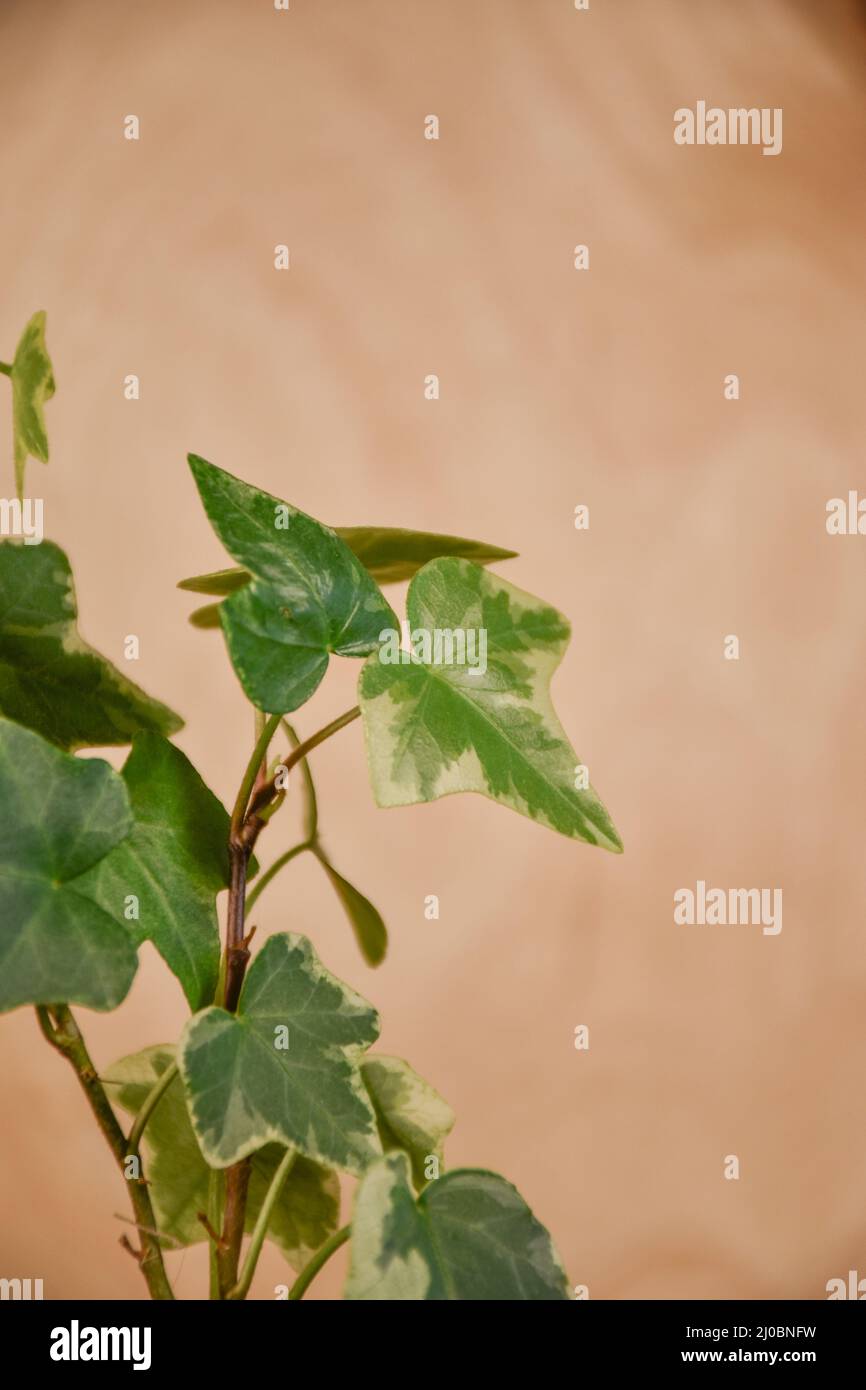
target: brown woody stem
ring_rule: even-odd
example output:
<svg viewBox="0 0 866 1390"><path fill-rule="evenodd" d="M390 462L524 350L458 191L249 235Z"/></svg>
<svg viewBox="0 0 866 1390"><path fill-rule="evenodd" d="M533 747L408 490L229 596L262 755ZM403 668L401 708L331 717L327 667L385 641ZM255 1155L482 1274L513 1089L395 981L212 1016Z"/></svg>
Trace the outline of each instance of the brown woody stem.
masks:
<svg viewBox="0 0 866 1390"><path fill-rule="evenodd" d="M124 1177L128 1148L128 1144L93 1065L81 1033L71 1012L65 1004L50 1007L38 1006L36 1010L41 1030L48 1041L72 1066L96 1120ZM136 1251L127 1238L121 1238L126 1248L131 1249L146 1281L152 1300L171 1300L174 1296L166 1274L160 1241L156 1233L156 1223L146 1181L142 1173L139 1159L138 1178L128 1178L127 1182L141 1248Z"/></svg>

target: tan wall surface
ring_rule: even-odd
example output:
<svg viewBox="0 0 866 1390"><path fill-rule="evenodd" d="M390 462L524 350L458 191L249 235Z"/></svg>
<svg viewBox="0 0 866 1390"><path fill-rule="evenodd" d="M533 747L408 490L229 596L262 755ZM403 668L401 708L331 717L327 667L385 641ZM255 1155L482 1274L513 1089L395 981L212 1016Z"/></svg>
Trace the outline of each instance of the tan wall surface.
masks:
<svg viewBox="0 0 866 1390"><path fill-rule="evenodd" d="M3 1L0 10L0 185L3 191L1 357L33 309L45 308L59 391L47 409L53 463L30 465L30 489L45 497L47 534L71 554L86 638L119 663L126 633L142 639L135 679L187 716L179 742L224 801L232 797L250 746L250 719L218 634L192 633L177 579L227 562L199 507L183 456L191 449L329 522L404 524L477 536L521 551L501 572L571 615L575 637L553 687L561 717L621 830L627 853L617 858L558 837L476 796L374 813L357 725L316 753L323 824L338 865L377 901L391 929L392 952L378 973L365 968L316 864L300 862L262 899L258 930L308 930L329 967L364 992L384 1014L383 1048L409 1058L458 1111L448 1163L493 1166L512 1178L556 1237L571 1277L597 1297L823 1297L827 1279L866 1266L864 738L864 537L829 538L824 504L866 484L863 291L866 17L854 3L595 0L584 15L565 0L294 0L287 15L262 0ZM117 1242L126 1194L68 1072L25 1009L0 1021L0 1274L44 1277L46 1297L140 1297L145 1286ZM179 989L148 946L130 998L112 1017L81 1013L97 1064L179 1034L186 1012ZM672 111L697 102L784 108L784 153L674 145ZM674 926L672 894L696 883L783 888L784 928ZM353 702L357 665L339 661L298 726L308 733ZM202 1290L202 1249L169 1258L181 1298ZM286 1270L273 1251L261 1261L253 1296L268 1298ZM337 1261L310 1296L339 1294ZM571 268L575 243L591 245L590 273ZM141 142L121 138L125 114L140 115ZM440 374L442 400L424 401L423 376ZM722 399L725 373L741 375L741 400ZM0 439L9 439L9 396L0 383ZM278 242L291 245L291 271L271 267ZM741 1181L723 1180L724 1155L740 1156ZM125 402L121 382L139 373L141 401ZM722 659L727 633L739 634L741 661ZM423 919L427 893L441 895L441 920ZM573 508L591 506L591 530L575 532ZM422 138L428 112L442 121L438 144ZM1 490L12 491L10 450L0 455ZM591 1027L590 1052L574 1051L578 1023ZM279 849L291 843L292 826L274 824Z"/></svg>

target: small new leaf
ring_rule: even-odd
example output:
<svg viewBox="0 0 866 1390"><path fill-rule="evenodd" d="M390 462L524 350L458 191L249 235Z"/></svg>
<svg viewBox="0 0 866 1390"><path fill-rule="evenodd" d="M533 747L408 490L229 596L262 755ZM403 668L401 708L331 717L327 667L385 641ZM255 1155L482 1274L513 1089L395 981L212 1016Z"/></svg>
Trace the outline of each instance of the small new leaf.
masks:
<svg viewBox="0 0 866 1390"><path fill-rule="evenodd" d="M429 1184L416 1200L409 1183L409 1162L404 1154L390 1154L369 1168L356 1193L352 1226L351 1265L345 1292L346 1300L477 1301L568 1301L569 1295L565 1273L547 1230L539 1223L515 1187L499 1175L482 1170L454 1170Z"/></svg>
<svg viewBox="0 0 866 1390"><path fill-rule="evenodd" d="M618 852L623 848L616 830L594 789L575 789L575 771L580 761L570 745L552 705L548 686L567 646L570 631L567 619L547 604L473 564L458 558L432 561L414 577L408 592L408 613L414 651L399 652L384 646L365 662L359 685L371 780L378 805L386 807L430 801L457 791L476 791L563 834Z"/></svg>
<svg viewBox="0 0 866 1390"><path fill-rule="evenodd" d="M371 967L378 966L384 958L387 950L387 932L383 919L374 905L357 889L335 870L319 844L313 846L314 854L322 865L342 904L354 932L358 945L365 960Z"/></svg>
<svg viewBox="0 0 866 1390"><path fill-rule="evenodd" d="M51 542L30 546L13 541L0 542L0 713L32 729L65 750L130 743L136 731L147 730L168 735L182 727L183 721L164 705L148 696L80 638L76 625L77 609L71 571L66 555Z"/></svg>
<svg viewBox="0 0 866 1390"><path fill-rule="evenodd" d="M49 447L44 415L44 405L55 393L55 381L51 362L45 344L46 312L40 311L33 315L27 324L17 346L11 370L13 429L13 443L16 489L19 499L23 499L27 458L32 456L44 463L49 462Z"/></svg>
<svg viewBox="0 0 866 1390"><path fill-rule="evenodd" d="M97 1010L111 1010L125 998L137 969L137 954L129 933L82 891L82 876L129 835L133 824L125 783L103 760L73 758L23 727L0 718L0 1011L24 1004L78 1003Z"/></svg>
<svg viewBox="0 0 866 1390"><path fill-rule="evenodd" d="M207 1163L223 1169L270 1142L295 1147L310 1159L359 1174L381 1151L375 1116L359 1070L361 1056L379 1034L378 1015L368 1003L324 969L306 938L287 933L271 937L253 960L244 983L236 1016L216 1006L205 1010L189 1021L177 1053L194 1127Z"/></svg>
<svg viewBox="0 0 866 1390"><path fill-rule="evenodd" d="M517 552L465 538L401 528L369 527L334 527L334 531L356 556L378 584L396 583L409 579L430 560L447 556L456 556L484 565L516 557ZM249 572L241 568L232 568L185 579L178 583L178 588L192 592L221 597L237 591L251 580ZM196 625L205 626L196 622L194 613L189 620Z"/></svg>

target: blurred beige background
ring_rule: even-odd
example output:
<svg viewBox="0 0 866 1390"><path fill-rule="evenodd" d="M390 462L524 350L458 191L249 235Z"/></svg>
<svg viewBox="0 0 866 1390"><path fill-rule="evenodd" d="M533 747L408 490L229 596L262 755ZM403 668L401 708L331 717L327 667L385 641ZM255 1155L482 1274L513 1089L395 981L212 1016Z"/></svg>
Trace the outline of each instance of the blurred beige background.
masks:
<svg viewBox="0 0 866 1390"><path fill-rule="evenodd" d="M324 828L337 866L375 899L391 928L391 955L377 973L363 966L337 903L314 862L298 862L262 900L258 929L309 931L327 964L382 1009L382 1049L405 1056L444 1093L459 1114L448 1163L494 1166L515 1181L557 1239L571 1278L597 1298L823 1297L827 1279L866 1269L864 754L864 539L826 536L825 501L866 485L863 290L866 16L855 3L593 0L588 14L564 0L297 0L284 15L267 0L3 1L1 8L2 356L9 357L28 314L44 307L59 391L47 409L53 463L31 464L29 491L46 499L46 531L73 559L86 638L120 663L126 633L142 639L135 679L187 716L179 743L226 802L234 793L250 744L250 719L218 634L192 632L178 578L227 563L200 509L183 457L191 449L333 524L404 524L480 537L521 551L501 572L570 614L575 637L553 687L560 714L626 841L621 859L560 838L478 797L377 814L371 807L358 725L315 753ZM142 1297L145 1285L118 1243L126 1193L72 1078L25 1010L1 1020L0 1274L44 1277L46 1297ZM97 1063L178 1035L186 1014L179 988L147 946L131 997L114 1017L80 1013ZM784 152L675 146L672 111L697 102L784 107ZM671 895L701 878L721 886L781 886L785 927L775 938L754 927L674 927ZM325 686L296 722L307 733L352 703L357 664L335 661ZM203 1291L203 1248L168 1259L181 1298ZM268 1299L288 1272L272 1250L261 1262L253 1295ZM309 1296L338 1297L343 1272L336 1260ZM294 839L288 818L261 847L265 861ZM741 401L722 399L726 373L741 375ZM591 246L590 273L571 268L578 242ZM273 270L273 247L290 245L292 270ZM590 532L573 530L575 504L591 506ZM126 374L141 375L141 401L123 400ZM740 663L722 660L727 633L741 638ZM0 438L9 438L9 393L0 389ZM128 113L141 118L140 143L121 138ZM441 400L423 399L426 374L440 374ZM724 1156L739 1156L741 1181L723 1180ZM575 1025L590 1026L590 1052L574 1051ZM422 138L425 115L441 119L439 143ZM428 893L442 898L438 923L422 915ZM10 447L0 490L13 488Z"/></svg>

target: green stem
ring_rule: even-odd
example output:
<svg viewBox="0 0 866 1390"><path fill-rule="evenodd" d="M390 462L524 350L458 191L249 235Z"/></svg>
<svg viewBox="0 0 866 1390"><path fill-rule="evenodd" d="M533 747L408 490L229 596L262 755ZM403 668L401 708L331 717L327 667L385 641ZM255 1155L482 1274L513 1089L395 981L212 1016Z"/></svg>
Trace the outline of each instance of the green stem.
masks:
<svg viewBox="0 0 866 1390"><path fill-rule="evenodd" d="M212 1232L220 1232L222 1223L222 1198L223 1174L221 1170L211 1169L209 1173L207 1215ZM209 1296L211 1300L218 1300L220 1296L219 1279L218 1252L216 1242L209 1237Z"/></svg>
<svg viewBox="0 0 866 1390"><path fill-rule="evenodd" d="M294 846L282 855L265 871L254 885L246 898L246 912L250 912L254 904L264 889L268 885L278 872L303 851L311 849L311 845L307 840Z"/></svg>
<svg viewBox="0 0 866 1390"><path fill-rule="evenodd" d="M271 740L280 722L281 715L272 715L265 722L259 733L256 743L243 777L234 806L231 822L231 833L233 837L240 833L244 820L253 786Z"/></svg>
<svg viewBox="0 0 866 1390"><path fill-rule="evenodd" d="M313 1256L298 1276L289 1293L289 1300L297 1300L301 1299L312 1281L324 1265L336 1251L349 1239L351 1232L351 1226L347 1225L339 1230L327 1240Z"/></svg>
<svg viewBox="0 0 866 1390"><path fill-rule="evenodd" d="M226 1294L226 1298L232 1300L241 1300L245 1298L249 1290L274 1207L297 1156L296 1149L287 1149L274 1175L256 1221L241 1275L236 1285Z"/></svg>
<svg viewBox="0 0 866 1390"><path fill-rule="evenodd" d="M148 1094L137 1114L129 1136L127 1150L127 1156L137 1156L144 1130L155 1108L178 1073L177 1063L172 1063L164 1072Z"/></svg>
<svg viewBox="0 0 866 1390"><path fill-rule="evenodd" d="M0 373L10 377L12 376L13 365L0 361Z"/></svg>
<svg viewBox="0 0 866 1390"><path fill-rule="evenodd" d="M72 1066L90 1107L122 1173L126 1176L126 1161L128 1154L128 1142L119 1124L87 1050L83 1037L71 1012L66 1005L52 1006L53 1018L45 1006L38 1006L36 1010L40 1027L47 1040ZM165 1271L162 1252L147 1183L139 1168L140 1177L126 1180L141 1246L134 1253L153 1300L172 1300L174 1296Z"/></svg>
<svg viewBox="0 0 866 1390"><path fill-rule="evenodd" d="M318 808L316 791L308 760L304 756L300 762L301 771L304 779L304 833L306 841L313 841L316 837L318 826ZM294 749L301 745L301 740L292 726L284 717L280 722L291 741Z"/></svg>
<svg viewBox="0 0 866 1390"><path fill-rule="evenodd" d="M283 760L282 769L287 773L307 756L313 749L359 717L361 713L359 706L354 706L327 725L296 746L288 756ZM276 788L276 776L274 776L254 795L248 809L248 814L253 815L262 806L266 805L273 799Z"/></svg>

